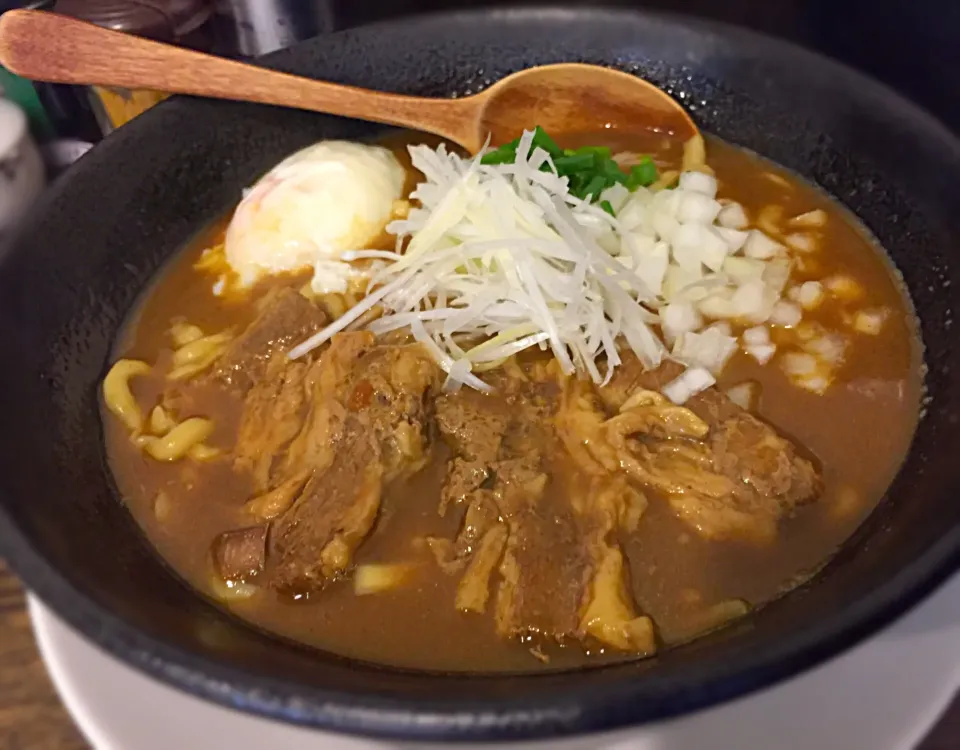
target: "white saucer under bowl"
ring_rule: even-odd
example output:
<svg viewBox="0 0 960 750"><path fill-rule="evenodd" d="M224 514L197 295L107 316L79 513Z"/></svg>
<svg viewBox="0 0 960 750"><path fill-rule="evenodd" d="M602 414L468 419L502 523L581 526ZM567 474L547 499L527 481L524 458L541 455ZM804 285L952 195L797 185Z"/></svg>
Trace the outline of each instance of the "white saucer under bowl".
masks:
<svg viewBox="0 0 960 750"><path fill-rule="evenodd" d="M568 750L908 750L922 739L960 687L960 574L918 608L870 640L826 664L769 690L675 721L605 735L560 742L523 744L524 750L546 748ZM30 598L29 607L37 640L50 673L65 704L96 750L208 750L215 747L237 750L389 750L405 746L311 731L250 716L209 703L152 680L100 650L60 621L35 596Z"/></svg>

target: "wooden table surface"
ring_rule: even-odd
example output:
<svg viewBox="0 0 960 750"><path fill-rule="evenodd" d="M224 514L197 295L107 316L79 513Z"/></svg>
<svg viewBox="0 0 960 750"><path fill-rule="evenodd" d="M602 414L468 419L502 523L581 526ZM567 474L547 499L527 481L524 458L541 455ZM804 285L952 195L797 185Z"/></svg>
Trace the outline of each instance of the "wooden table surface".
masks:
<svg viewBox="0 0 960 750"><path fill-rule="evenodd" d="M4 750L85 750L89 748L61 703L49 679L33 638L23 590L17 579L0 560L0 747ZM921 746L919 750L960 750L960 698Z"/></svg>

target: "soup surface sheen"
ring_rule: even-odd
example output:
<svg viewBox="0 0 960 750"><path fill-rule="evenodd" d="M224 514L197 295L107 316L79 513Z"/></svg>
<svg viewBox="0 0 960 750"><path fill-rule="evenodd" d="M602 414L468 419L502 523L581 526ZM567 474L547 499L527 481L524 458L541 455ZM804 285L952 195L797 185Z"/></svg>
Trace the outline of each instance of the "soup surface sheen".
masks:
<svg viewBox="0 0 960 750"><path fill-rule="evenodd" d="M804 314L804 320L832 330L851 330L843 317L851 309L882 309L888 312L876 335L852 335L833 383L821 394L798 388L775 362L763 365L738 350L717 380L719 390L754 380L761 390L756 413L810 454L822 473L823 489L818 500L797 508L779 523L774 540L712 539L698 534L653 492L634 532L617 534L629 571L625 578L638 612L652 617L660 646L684 641L715 624L713 607L736 599L758 608L812 576L875 507L902 462L918 418L922 381L921 354L911 307L890 263L845 210L792 175L745 152L711 139L708 162L719 180L718 198L735 197L754 218L770 205L782 207L782 218L822 209L828 218L819 232L819 249L794 268L791 284L842 277L856 280L862 293L852 307L830 302ZM198 378L180 386L181 417L198 416L212 418L214 430L204 443L222 452L212 460L157 461L144 453L117 418L104 411L108 458L126 505L164 560L196 589L223 603L235 615L265 630L307 645L369 661L412 668L492 672L563 668L632 656L589 638L560 645L530 636L509 639L498 636L492 616L459 611L454 606L460 575L445 574L424 538L453 539L462 521L462 508L438 514L437 506L452 448L433 439L425 467L386 486L373 533L354 551L352 565L403 563L402 583L368 595L356 595L353 576L344 576L310 595L257 586L249 597L233 596L216 575L210 550L217 535L244 525L242 509L254 494L250 479L225 459L236 444L243 400ZM195 268L204 250L219 241L224 228L216 226L174 258L131 319L117 347L116 356L151 363L151 371L131 381L132 392L145 415L165 397L173 354L169 331L175 321L187 321L206 332L243 329L256 317L256 301L278 286L303 287L304 276L278 276L260 282L246 298L215 297L211 275ZM652 154L662 169L680 164L680 144L643 134L604 134L594 138L568 138L563 147L599 142L618 150ZM557 459L546 492L561 495L569 488ZM406 139L388 142L407 168ZM418 181L411 169L406 192ZM544 442L547 453L560 449Z"/></svg>

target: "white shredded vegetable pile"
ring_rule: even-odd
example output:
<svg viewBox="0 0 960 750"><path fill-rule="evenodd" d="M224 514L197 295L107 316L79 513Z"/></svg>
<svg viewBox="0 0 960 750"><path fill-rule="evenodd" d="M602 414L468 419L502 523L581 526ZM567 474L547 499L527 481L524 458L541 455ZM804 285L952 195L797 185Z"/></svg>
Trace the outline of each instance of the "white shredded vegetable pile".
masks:
<svg viewBox="0 0 960 750"><path fill-rule="evenodd" d="M426 176L410 197L420 205L387 229L397 236L397 253L361 249L343 254L342 260L376 259L384 265L370 278L367 296L331 325L292 349L290 357L301 357L347 327L374 306L381 305L385 313L366 327L377 334L408 328L448 375L448 390L464 384L485 392L490 388L476 375L527 348L550 349L565 373L582 372L604 385L621 361L622 346L631 349L646 367L655 367L668 356L690 367L668 392L678 404L708 386L741 344L726 323L709 325L710 320L729 319L753 325L794 315L794 304L780 299L791 271L785 247L757 229L745 231L746 218L740 205L716 201L717 180L703 172L683 172L676 188L655 192L642 187L631 193L618 184L601 195L616 215L569 194L566 178L557 177L548 153L532 144L533 130L521 137L515 163L490 165L422 145L409 147L413 165ZM769 358L770 343L757 335L742 347Z"/></svg>

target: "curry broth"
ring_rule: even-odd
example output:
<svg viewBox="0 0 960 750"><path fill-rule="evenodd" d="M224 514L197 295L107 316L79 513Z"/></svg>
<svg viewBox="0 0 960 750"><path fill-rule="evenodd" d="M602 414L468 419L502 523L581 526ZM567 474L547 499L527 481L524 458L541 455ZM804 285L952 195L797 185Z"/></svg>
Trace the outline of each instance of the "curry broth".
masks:
<svg viewBox="0 0 960 750"><path fill-rule="evenodd" d="M840 271L857 279L866 290L865 305L886 307L893 311L879 335L853 337L835 384L822 396L793 386L775 362L762 367L741 352L735 355L719 380L721 389L752 378L763 386L759 414L807 449L822 463L825 495L781 524L777 540L767 547L734 541L706 541L675 517L668 505L653 496L636 532L622 539L629 562L632 591L640 611L652 617L664 644L693 637L706 607L735 597L760 606L816 572L873 509L900 466L918 419L921 390L921 354L912 309L890 263L845 210L782 169L713 139L708 144L708 161L720 181L719 197L734 197L753 215L770 202L784 205L786 217L819 208L829 215L817 261L819 267L793 278L821 278ZM300 602L264 589L250 599L228 603L229 610L255 625L293 640L355 658L413 668L491 672L561 668L625 657L622 653L574 646L549 650L546 664L531 658L527 644L503 641L494 633L493 617L459 613L453 606L458 578L443 573L428 550L410 541L427 535L454 536L459 514L437 515L437 499L449 451L437 440L427 469L386 491L375 531L358 549L354 563L412 562L415 571L402 587L374 595L354 596L351 580L340 581ZM238 526L241 506L251 497L251 485L224 461L160 463L143 455L117 420L104 413L107 450L116 481L128 507L162 557L196 589L213 595L210 543L219 533ZM223 231L220 224L175 258L142 303L119 344L117 354L160 364L151 375L133 380L133 392L145 410L156 403L164 387L163 371L171 355L168 332L172 320L183 318L207 331L243 328L253 317L253 304L215 297L211 277L192 268L203 250ZM236 436L241 402L212 387L194 387L193 400L217 425L209 444L229 452ZM602 142L615 148L654 154L661 166L677 166L680 146L656 136L628 136L607 132L601 137L568 139L567 145ZM171 500L161 521L153 504L161 489ZM804 315L832 327L839 325L829 312ZM389 142L407 164L403 138ZM301 284L303 279L289 277L270 284ZM270 285L261 283L252 296L262 295Z"/></svg>

